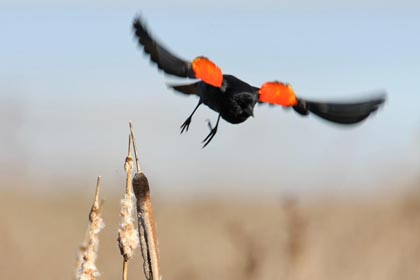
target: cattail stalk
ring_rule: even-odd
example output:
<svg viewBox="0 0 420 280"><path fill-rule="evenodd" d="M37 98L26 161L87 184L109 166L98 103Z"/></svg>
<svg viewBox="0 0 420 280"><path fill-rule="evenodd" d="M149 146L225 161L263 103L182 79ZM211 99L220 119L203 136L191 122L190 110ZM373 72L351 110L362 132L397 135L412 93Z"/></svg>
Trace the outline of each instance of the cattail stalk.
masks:
<svg viewBox="0 0 420 280"><path fill-rule="evenodd" d="M133 212L134 206L133 201L134 197L132 189L133 160L131 156L132 137L130 133L129 137L128 154L125 160L124 168L126 172L126 182L124 198L121 201L121 208L120 212L121 218L121 222L118 233L118 243L123 260L123 280L127 280L128 262L134 254L135 249L139 246L139 241L138 234L134 226Z"/></svg>
<svg viewBox="0 0 420 280"><path fill-rule="evenodd" d="M98 254L99 240L98 234L104 226L103 220L100 214L100 207L99 200L100 184L101 178L100 175L97 179L95 198L89 214L89 224L87 238L87 245L84 250L81 248L82 256L82 261L78 270L77 279L82 280L93 280L97 278L100 274L96 266L96 259ZM82 248L84 248L82 244Z"/></svg>
<svg viewBox="0 0 420 280"><path fill-rule="evenodd" d="M147 280L160 280L161 278L158 242L151 200L150 195L150 190L148 180L142 171L134 175L133 182L133 187L137 200L137 209L138 227L140 238L140 243L142 251L144 272Z"/></svg>
<svg viewBox="0 0 420 280"><path fill-rule="evenodd" d="M136 144L136 142L134 134L134 129L132 124L130 120L129 125L130 129L130 133L134 150L135 157L136 163L136 171L139 172L141 171L141 169L138 156L138 152Z"/></svg>
<svg viewBox="0 0 420 280"><path fill-rule="evenodd" d="M137 200L136 204L137 208L138 230L143 260L143 267L145 276L147 280L161 280L160 264L157 235L150 194L150 189L147 177L145 175L141 170L139 162L133 127L130 121L130 130L136 161L137 172L134 177L132 183L133 189Z"/></svg>

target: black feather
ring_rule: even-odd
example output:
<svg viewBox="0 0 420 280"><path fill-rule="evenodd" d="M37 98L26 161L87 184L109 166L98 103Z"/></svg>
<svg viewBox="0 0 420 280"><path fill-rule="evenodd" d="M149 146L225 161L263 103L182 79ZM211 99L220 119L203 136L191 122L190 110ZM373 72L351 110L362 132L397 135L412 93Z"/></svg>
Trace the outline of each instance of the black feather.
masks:
<svg viewBox="0 0 420 280"><path fill-rule="evenodd" d="M198 87L200 82L196 82L196 83L184 85L167 85L171 88L181 93L188 95L199 95L199 89Z"/></svg>
<svg viewBox="0 0 420 280"><path fill-rule="evenodd" d="M312 113L324 119L335 123L344 124L355 124L367 118L370 114L378 109L385 101L385 94L376 97L355 102L340 103L338 102L315 102L302 99L298 99L298 104L293 107L296 112L302 115L307 115Z"/></svg>
<svg viewBox="0 0 420 280"><path fill-rule="evenodd" d="M157 64L158 68L162 70L167 74L174 75L180 77L185 77L194 78L195 76L193 70L192 72L191 63L178 57L165 48L154 39L148 31L139 16L134 20L133 25L134 33L137 38L139 43L143 48L145 52L150 56L151 61Z"/></svg>

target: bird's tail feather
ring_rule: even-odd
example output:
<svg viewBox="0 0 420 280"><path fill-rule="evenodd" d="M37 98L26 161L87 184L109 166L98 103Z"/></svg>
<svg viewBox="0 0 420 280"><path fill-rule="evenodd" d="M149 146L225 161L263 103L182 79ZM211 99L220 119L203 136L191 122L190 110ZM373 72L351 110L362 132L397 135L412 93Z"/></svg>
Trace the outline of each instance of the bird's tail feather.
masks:
<svg viewBox="0 0 420 280"><path fill-rule="evenodd" d="M196 82L192 84L182 85L174 85L168 84L168 88L169 87L181 93L188 95L199 95L198 84L201 82Z"/></svg>

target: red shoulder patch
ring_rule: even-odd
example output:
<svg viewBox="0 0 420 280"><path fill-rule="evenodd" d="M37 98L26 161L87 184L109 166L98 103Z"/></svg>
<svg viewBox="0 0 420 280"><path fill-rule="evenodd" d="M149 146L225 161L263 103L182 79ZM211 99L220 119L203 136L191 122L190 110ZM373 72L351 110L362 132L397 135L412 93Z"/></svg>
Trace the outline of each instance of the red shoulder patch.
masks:
<svg viewBox="0 0 420 280"><path fill-rule="evenodd" d="M195 74L195 77L202 80L204 82L213 86L217 87L221 87L223 82L223 75L221 69L214 63L208 59L204 57L196 57L192 62L192 68Z"/></svg>
<svg viewBox="0 0 420 280"><path fill-rule="evenodd" d="M284 107L288 107L295 106L298 102L295 93L293 89L290 85L275 81L276 82L268 82L262 85L259 91L259 101L272 104L279 105Z"/></svg>

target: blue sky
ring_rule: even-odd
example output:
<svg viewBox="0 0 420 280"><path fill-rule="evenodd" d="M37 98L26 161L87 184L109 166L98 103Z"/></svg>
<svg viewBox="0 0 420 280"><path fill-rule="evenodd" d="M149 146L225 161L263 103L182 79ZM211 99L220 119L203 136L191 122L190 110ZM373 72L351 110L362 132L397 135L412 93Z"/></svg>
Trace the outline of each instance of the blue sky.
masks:
<svg viewBox="0 0 420 280"><path fill-rule="evenodd" d="M313 2L309 1L260 1L253 3L207 1L199 6L193 1L184 0L175 5L168 2L142 5L134 1L123 1L118 5L108 2L92 1L87 8L79 1L38 1L36 6L29 1L3 1L0 5L0 62L0 101L2 134L0 138L4 181L19 171L23 185L37 191L39 187L47 190L65 178L67 189L79 190L94 185L95 175L102 175L114 184L123 178L122 164L127 144L127 121L132 120L135 125L144 168L153 179L161 195L199 195L223 191L244 194L274 194L294 191L308 193L321 191L352 192L375 192L379 189L398 188L418 177L420 162L420 84L420 38L417 33L420 22L418 3L407 1L357 1L336 3L332 1ZM187 59L204 54L217 63L225 73L231 73L257 86L272 79L291 83L298 95L313 99L350 99L376 89L387 89L389 102L376 115L357 127L343 128L325 123L315 117L303 118L280 108L256 107L255 117L240 125L221 123L218 134L207 148L202 151L200 142L208 133L206 119L216 120L217 114L204 107L199 109L186 135L179 135L179 127L195 106L198 100L177 95L166 88L165 82L182 81L164 75L153 66L137 47L131 32L131 21L141 11L151 31L174 52ZM109 182L109 189L117 188Z"/></svg>

